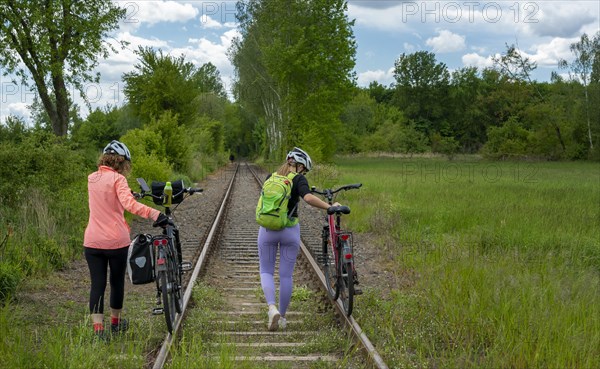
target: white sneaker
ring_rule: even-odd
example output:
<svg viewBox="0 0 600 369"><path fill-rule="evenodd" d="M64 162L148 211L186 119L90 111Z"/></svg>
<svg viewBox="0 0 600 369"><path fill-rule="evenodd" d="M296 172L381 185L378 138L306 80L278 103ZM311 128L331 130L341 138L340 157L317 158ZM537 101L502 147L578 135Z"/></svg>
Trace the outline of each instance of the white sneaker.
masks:
<svg viewBox="0 0 600 369"><path fill-rule="evenodd" d="M287 323L286 318L282 317L280 317L279 322L279 327L284 330L286 329L286 327Z"/></svg>
<svg viewBox="0 0 600 369"><path fill-rule="evenodd" d="M278 328L278 323L281 317L279 312L277 308L273 306L272 305L269 309L268 315L269 319L268 324L268 330L272 331L276 331Z"/></svg>

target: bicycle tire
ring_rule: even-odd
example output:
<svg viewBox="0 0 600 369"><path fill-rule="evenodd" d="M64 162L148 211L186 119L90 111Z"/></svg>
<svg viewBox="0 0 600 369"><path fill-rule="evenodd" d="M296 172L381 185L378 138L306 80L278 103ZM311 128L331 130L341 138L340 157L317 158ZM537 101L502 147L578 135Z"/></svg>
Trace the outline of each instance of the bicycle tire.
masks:
<svg viewBox="0 0 600 369"><path fill-rule="evenodd" d="M163 303L163 311L168 331L172 334L174 324L176 311L175 312L174 300L169 290L169 282L168 271L160 271L159 275L161 287L161 292Z"/></svg>
<svg viewBox="0 0 600 369"><path fill-rule="evenodd" d="M351 316L353 307L354 287L354 283L353 260L346 261L341 256L338 261L338 269L340 278L338 279L340 288L339 295L345 312L348 317Z"/></svg>
<svg viewBox="0 0 600 369"><path fill-rule="evenodd" d="M167 273L169 284L169 298L170 306L175 308L173 309L171 322L174 323L175 319L177 313L181 314L182 310L181 285L181 271L180 266L177 255L175 255L176 251L172 248L170 253L168 253L168 264Z"/></svg>
<svg viewBox="0 0 600 369"><path fill-rule="evenodd" d="M325 278L328 293L331 298L335 301L339 296L339 285L337 276L335 263L332 263L332 257L329 255L328 244L325 240L323 243L323 270Z"/></svg>
<svg viewBox="0 0 600 369"><path fill-rule="evenodd" d="M180 314L182 313L182 298L181 294L182 278L182 272L180 263L174 260L178 260L175 254L172 258L172 262L171 264L172 268L169 269L171 273L172 289L171 293L174 301L175 311Z"/></svg>
<svg viewBox="0 0 600 369"><path fill-rule="evenodd" d="M179 232L176 227L173 231L173 237L171 238L173 247L171 249L173 252L172 259L175 266L173 270L174 272L174 280L176 281L175 288L175 294L176 304L175 304L177 313L182 314L182 276L183 272L182 267L182 250L180 241L179 236Z"/></svg>

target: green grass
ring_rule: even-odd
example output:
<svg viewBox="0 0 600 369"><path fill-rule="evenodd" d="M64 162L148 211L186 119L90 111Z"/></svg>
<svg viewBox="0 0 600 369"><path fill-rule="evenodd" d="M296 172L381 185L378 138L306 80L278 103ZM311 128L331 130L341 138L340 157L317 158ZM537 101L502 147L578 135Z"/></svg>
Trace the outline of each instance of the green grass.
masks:
<svg viewBox="0 0 600 369"><path fill-rule="evenodd" d="M100 367L107 368L129 369L140 368L144 366L146 353L151 344L156 344L150 338L156 333L146 327L140 327L139 322L132 327L132 331L123 336L114 336L110 343L101 342L95 339L91 331L91 326L83 310L79 316L81 318L70 323L66 322L59 324L55 321L50 326L43 326L33 323L26 324L20 323L15 323L15 315L10 307L6 306L0 312L0 332L2 336L2 344L0 348L0 368L96 368ZM44 314L43 309L39 309L37 314Z"/></svg>
<svg viewBox="0 0 600 369"><path fill-rule="evenodd" d="M375 234L376 246L393 258L397 276L410 279L409 287L393 292L385 300L377 286L370 286L364 296L358 296L355 315L392 367L544 368L600 368L600 168L597 163L538 163L470 161L450 162L438 159L340 159L336 167L312 173L311 184L342 184L363 182L363 189L338 197L340 202L351 206L352 214L347 217L349 229Z"/></svg>
<svg viewBox="0 0 600 369"><path fill-rule="evenodd" d="M357 297L354 314L391 367L530 368L600 368L600 169L597 163L494 163L472 161L450 162L434 159L342 159L339 165L318 169L309 175L310 184L328 185L363 182L363 190L345 193L338 201L353 208L347 224L352 230L374 233L377 246L392 260L398 277L408 280L401 289L384 295L378 286L362 286L366 294ZM153 305L153 294L127 295L126 312L133 326L126 336L107 345L93 342L86 306L88 287L74 292L50 270L63 266L81 246L82 223L71 224L78 230L64 231L60 220L81 212L65 205L80 198L86 193L74 190L54 205L32 197L33 206L24 205L13 214L14 233L0 249L0 282L8 292L24 277L24 290L35 296L51 285L58 296L75 293L74 299L46 305L43 300L15 300L0 309L0 368L141 368L147 361L147 355L165 336L164 318L148 314ZM185 337L172 367L189 367L189 358L202 357L210 337L210 310L219 304L218 292L204 286L194 293L195 304L206 308L187 324L200 335ZM351 351L346 341L332 333L312 343L317 347L333 343L331 350ZM309 303L310 289L296 289L293 304ZM222 350L220 365L233 367L232 351ZM6 224L0 225L0 243L10 231ZM305 323L325 326L330 320L324 319ZM56 235L76 233L80 236L62 239Z"/></svg>

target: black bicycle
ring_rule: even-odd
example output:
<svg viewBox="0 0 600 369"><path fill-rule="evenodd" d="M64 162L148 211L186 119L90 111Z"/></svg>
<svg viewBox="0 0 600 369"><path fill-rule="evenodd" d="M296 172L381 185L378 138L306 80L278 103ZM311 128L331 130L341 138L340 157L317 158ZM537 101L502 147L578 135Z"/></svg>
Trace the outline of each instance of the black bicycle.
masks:
<svg viewBox="0 0 600 369"><path fill-rule="evenodd" d="M326 223L323 227L322 234L322 255L323 271L325 276L328 293L333 300L340 298L346 314L348 317L352 314L354 295L362 292L354 287L358 284L357 274L354 267L353 250L353 242L352 233L341 228L341 214L350 214L350 208L346 206L331 206L327 211ZM343 186L337 189L326 189L319 191L313 186L311 192L324 196L328 203L332 205L336 193L342 191L361 188L362 184L352 184Z"/></svg>
<svg viewBox="0 0 600 369"><path fill-rule="evenodd" d="M163 206L165 210L165 214L169 219L168 224L164 226L162 234L152 236L152 244L154 248L154 257L155 279L157 291L157 307L152 310L155 315L164 314L169 334L173 331L177 315L182 313L182 275L184 271L189 270L192 266L190 262L183 262L182 257L181 244L179 236L179 231L174 221L171 209L172 205L181 203L185 198L195 193L204 191L198 188L183 188L183 181L169 182L152 182L152 191L143 178L136 179L141 187L141 193L133 193L136 198L141 199L147 196L151 197L155 204Z"/></svg>

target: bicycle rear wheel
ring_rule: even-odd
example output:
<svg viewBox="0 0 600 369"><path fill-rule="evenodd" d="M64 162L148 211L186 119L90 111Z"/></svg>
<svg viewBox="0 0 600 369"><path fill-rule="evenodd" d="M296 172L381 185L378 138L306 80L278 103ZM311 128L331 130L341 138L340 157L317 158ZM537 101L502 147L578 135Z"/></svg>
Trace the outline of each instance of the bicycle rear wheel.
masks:
<svg viewBox="0 0 600 369"><path fill-rule="evenodd" d="M330 253L328 249L328 243L324 241L323 246L322 254L323 260L323 270L327 287L328 295L334 300L338 299L339 293L339 286L338 279L336 271L336 267L333 254L330 257Z"/></svg>
<svg viewBox="0 0 600 369"><path fill-rule="evenodd" d="M172 333L173 330L176 312L176 308L174 303L174 299L172 295L171 290L169 279L169 274L168 270L164 271L160 271L158 277L160 280L161 293L163 302L163 311L168 331Z"/></svg>
<svg viewBox="0 0 600 369"><path fill-rule="evenodd" d="M340 274L339 282L340 298L345 312L347 316L351 315L353 307L354 287L354 283L353 260L346 260L342 257L340 257L338 263L338 270Z"/></svg>
<svg viewBox="0 0 600 369"><path fill-rule="evenodd" d="M161 274L163 306L165 318L168 330L172 333L174 327L176 315L177 313L181 313L181 309L180 284L178 276L178 267L176 262L172 253L168 253L166 260L166 270L159 273Z"/></svg>

